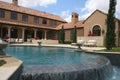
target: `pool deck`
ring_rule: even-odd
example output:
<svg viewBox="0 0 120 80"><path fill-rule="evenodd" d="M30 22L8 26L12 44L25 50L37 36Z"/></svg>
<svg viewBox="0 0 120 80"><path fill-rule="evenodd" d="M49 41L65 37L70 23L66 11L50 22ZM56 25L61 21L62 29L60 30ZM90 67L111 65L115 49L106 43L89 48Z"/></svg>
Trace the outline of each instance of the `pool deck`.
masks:
<svg viewBox="0 0 120 80"><path fill-rule="evenodd" d="M0 67L0 80L8 80L14 73L22 64L23 62L15 58L9 56L7 57L1 57L0 60L5 60L7 63Z"/></svg>

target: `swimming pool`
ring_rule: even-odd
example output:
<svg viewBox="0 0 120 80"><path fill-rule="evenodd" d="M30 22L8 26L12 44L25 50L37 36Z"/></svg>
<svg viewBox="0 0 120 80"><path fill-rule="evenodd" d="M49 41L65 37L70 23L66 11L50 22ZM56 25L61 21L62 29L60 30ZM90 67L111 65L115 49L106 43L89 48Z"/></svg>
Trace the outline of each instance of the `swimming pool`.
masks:
<svg viewBox="0 0 120 80"><path fill-rule="evenodd" d="M86 63L95 61L98 57L101 57L99 56L93 56L89 54L82 54L82 51L81 53L79 52L74 51L74 49L64 48L47 47L18 47L17 46L13 47L6 48L6 50L5 50L8 54L13 56L23 61L24 61L24 65L59 65L74 64L79 64L77 63L81 64L84 63L84 64Z"/></svg>
<svg viewBox="0 0 120 80"><path fill-rule="evenodd" d="M80 76L79 80L81 78L81 80L91 80L93 78L92 80L120 80L119 79L120 73L119 75L120 69L118 68L113 68L113 72L115 73L111 73L115 76L109 76L108 73L112 72L110 71L108 71L112 68L110 64L109 65L109 60L108 60L102 56L102 57L98 55L85 54L84 52L76 52L75 49L68 48L64 48L48 47L44 47L26 46L18 46L10 47L8 46L5 50L5 52L12 56L17 58L23 61L24 61L24 66L23 75L25 75L24 78L29 78L28 74L33 75L35 75L35 76L28 80L36 80L38 79L33 79L34 77L36 78L36 74L42 74L38 76L44 75L44 78L39 79L42 80L51 80L50 77L51 76L52 76L52 80L56 80L55 76L57 76L57 79L58 80L72 80L76 79L76 75L81 75L81 72L85 74L87 76L86 78L82 78ZM99 78L107 75L108 76L107 79L101 78ZM71 79L63 79L67 77L68 78L68 75L73 77L70 77ZM98 72L98 75L94 74L97 72ZM100 68L100 72L99 70ZM61 75L62 77L61 79ZM89 79L87 78L91 78ZM106 72L103 72L104 71ZM83 77L83 74L82 75Z"/></svg>

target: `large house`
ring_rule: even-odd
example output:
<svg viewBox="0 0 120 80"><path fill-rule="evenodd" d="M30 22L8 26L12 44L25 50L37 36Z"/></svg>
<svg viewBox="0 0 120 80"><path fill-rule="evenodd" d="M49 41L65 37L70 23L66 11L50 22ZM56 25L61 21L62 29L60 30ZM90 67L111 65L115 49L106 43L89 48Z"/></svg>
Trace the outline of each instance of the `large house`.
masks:
<svg viewBox="0 0 120 80"><path fill-rule="evenodd" d="M39 11L24 7L18 5L18 0L12 0L12 3L9 3L0 1L0 37L3 38L6 36L8 36L11 38L17 38L22 39L25 41L27 41L27 38L31 37L32 38L38 37L40 39L46 39L44 40L52 39L57 40L58 38L58 33L62 26L64 26L65 32L65 39L66 41L70 41L71 32L75 25L77 28L77 33L78 39L82 39L86 41L90 39L94 39L97 41L97 45L100 46L104 46L104 43L106 31L107 26L106 25L107 14L99 10L95 10L86 20L83 20L79 21L79 16L77 13L73 12L71 16L71 22L69 23L64 20L64 19L59 16L51 14L44 12ZM115 29L116 37L116 46L120 46L120 20L116 18L116 25ZM94 35L95 36L88 36L88 35L91 31Z"/></svg>

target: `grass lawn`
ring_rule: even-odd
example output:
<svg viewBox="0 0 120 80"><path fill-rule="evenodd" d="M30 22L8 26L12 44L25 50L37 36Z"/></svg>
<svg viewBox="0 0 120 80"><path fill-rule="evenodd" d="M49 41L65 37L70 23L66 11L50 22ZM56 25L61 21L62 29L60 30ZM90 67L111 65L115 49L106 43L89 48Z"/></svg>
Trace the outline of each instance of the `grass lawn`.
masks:
<svg viewBox="0 0 120 80"><path fill-rule="evenodd" d="M100 50L98 51L107 52L120 52L120 47L116 47L110 50L104 49L105 50Z"/></svg>
<svg viewBox="0 0 120 80"><path fill-rule="evenodd" d="M6 62L7 61L1 60L0 61L0 66L4 65Z"/></svg>

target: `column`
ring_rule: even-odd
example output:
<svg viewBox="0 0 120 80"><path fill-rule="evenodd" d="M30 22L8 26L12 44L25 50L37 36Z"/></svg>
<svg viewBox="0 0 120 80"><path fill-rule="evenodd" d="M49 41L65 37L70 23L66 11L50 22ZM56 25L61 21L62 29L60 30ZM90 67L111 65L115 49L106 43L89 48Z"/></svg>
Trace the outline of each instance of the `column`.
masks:
<svg viewBox="0 0 120 80"><path fill-rule="evenodd" d="M34 29L34 38L37 37L36 32L37 34L37 29Z"/></svg>
<svg viewBox="0 0 120 80"><path fill-rule="evenodd" d="M25 31L25 28L22 28L22 38L24 42L24 37L25 33L24 35Z"/></svg>
<svg viewBox="0 0 120 80"><path fill-rule="evenodd" d="M44 30L45 33L44 38L46 41L47 39L47 34L48 30Z"/></svg>
<svg viewBox="0 0 120 80"><path fill-rule="evenodd" d="M11 28L12 27L8 26L8 36L11 37Z"/></svg>

